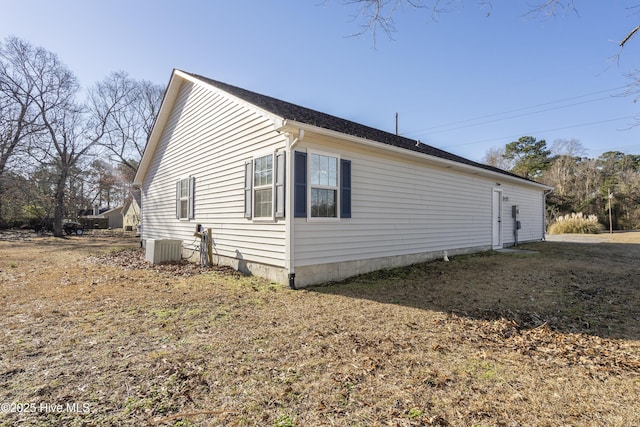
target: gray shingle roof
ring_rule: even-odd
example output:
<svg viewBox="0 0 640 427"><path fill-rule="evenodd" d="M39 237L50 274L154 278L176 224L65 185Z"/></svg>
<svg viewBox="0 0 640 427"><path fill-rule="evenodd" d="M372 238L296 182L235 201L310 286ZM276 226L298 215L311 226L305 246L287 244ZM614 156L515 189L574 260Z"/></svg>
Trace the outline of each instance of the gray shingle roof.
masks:
<svg viewBox="0 0 640 427"><path fill-rule="evenodd" d="M231 94L262 109L270 112L285 119L302 123L390 145L471 166L532 182L527 179L495 167L473 161L437 148L422 143L416 144L416 140L397 135L328 114L317 111L281 100L221 82L196 74L185 72L193 77Z"/></svg>

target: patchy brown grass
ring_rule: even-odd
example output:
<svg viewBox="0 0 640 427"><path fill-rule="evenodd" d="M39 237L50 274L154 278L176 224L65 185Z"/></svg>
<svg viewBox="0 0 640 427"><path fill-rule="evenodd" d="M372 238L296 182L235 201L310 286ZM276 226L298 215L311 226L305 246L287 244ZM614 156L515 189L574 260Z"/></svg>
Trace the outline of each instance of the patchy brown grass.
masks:
<svg viewBox="0 0 640 427"><path fill-rule="evenodd" d="M524 246L537 254L491 252L369 274L337 284L297 291L223 269L204 273L192 265L175 265L150 268L142 261L136 240L118 237L33 238L0 242L0 404L0 425L72 425L279 426L360 425L543 426L640 425L640 233L613 234L611 243L539 243Z"/></svg>

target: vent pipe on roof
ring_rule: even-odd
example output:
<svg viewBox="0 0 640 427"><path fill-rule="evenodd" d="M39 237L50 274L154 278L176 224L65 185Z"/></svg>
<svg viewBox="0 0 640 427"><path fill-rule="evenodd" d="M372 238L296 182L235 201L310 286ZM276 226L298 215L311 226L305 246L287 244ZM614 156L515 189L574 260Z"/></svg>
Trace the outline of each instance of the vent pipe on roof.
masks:
<svg viewBox="0 0 640 427"><path fill-rule="evenodd" d="M398 122L399 116L397 111L395 114L395 119L396 131L395 133L397 137L399 135Z"/></svg>

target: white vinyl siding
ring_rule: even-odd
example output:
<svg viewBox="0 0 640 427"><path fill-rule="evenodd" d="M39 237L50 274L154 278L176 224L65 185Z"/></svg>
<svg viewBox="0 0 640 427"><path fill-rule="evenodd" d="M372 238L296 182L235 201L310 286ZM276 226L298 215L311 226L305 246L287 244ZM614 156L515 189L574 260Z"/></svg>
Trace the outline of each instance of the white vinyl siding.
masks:
<svg viewBox="0 0 640 427"><path fill-rule="evenodd" d="M392 154L382 150L363 149L353 144L338 144L325 139L316 141L326 151L334 151L337 155L351 160L352 218L347 222L316 222L297 217L295 228L295 264L299 266L416 254L442 250L492 246L492 187L496 185L496 180L469 173L430 164L411 157ZM542 239L542 194L541 190L502 184L504 195L512 197L503 203L504 217L510 217L511 204L520 204L522 228L519 235L519 241ZM503 226L503 243L513 242L513 230L510 224ZM299 149L306 145L311 154L319 146L309 137Z"/></svg>
<svg viewBox="0 0 640 427"><path fill-rule="evenodd" d="M176 181L188 175L196 176L196 219L203 227L213 229L213 254L284 267L285 249L285 221L253 222L244 217L245 161L253 158L255 152L273 152L285 147L285 137L274 130L273 121L261 114L209 87L185 82L179 92L171 113L166 123L143 183L143 239L175 238L183 240L185 249L195 249L199 243L193 236L193 222L176 220L175 193Z"/></svg>
<svg viewBox="0 0 640 427"><path fill-rule="evenodd" d="M544 200L540 192L533 194L522 187L503 184L503 209L502 214L503 242L507 245L513 244L515 240L514 232L515 224L515 220L512 216L512 206L515 205L519 206L519 214L518 219L521 224L521 228L518 232L518 242L523 242L542 239L544 236L541 234L544 229Z"/></svg>

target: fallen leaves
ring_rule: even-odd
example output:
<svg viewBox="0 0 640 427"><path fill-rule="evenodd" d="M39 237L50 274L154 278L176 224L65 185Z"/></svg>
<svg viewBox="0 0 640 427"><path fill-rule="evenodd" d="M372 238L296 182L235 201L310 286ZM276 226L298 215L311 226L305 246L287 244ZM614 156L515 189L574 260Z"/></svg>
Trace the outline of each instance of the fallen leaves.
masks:
<svg viewBox="0 0 640 427"><path fill-rule="evenodd" d="M118 250L100 254L95 254L87 257L87 261L97 264L128 270L147 270L175 277L189 277L213 271L220 274L238 275L239 273L231 268L219 266L207 267L202 267L195 263L184 260L172 262L165 262L157 264L151 264L145 260L144 249L139 248L135 249L128 249Z"/></svg>
<svg viewBox="0 0 640 427"><path fill-rule="evenodd" d="M455 313L451 314L451 322L459 323L467 336L481 347L502 347L539 360L555 361L555 363L579 365L594 370L599 370L617 374L621 374L627 371L634 371L640 373L640 344L636 343L604 338L583 333L560 332L551 328L548 323L535 313L525 316L521 314L510 313L495 320L483 321L473 320ZM525 317L531 320L521 321ZM513 319L518 318L521 322Z"/></svg>

